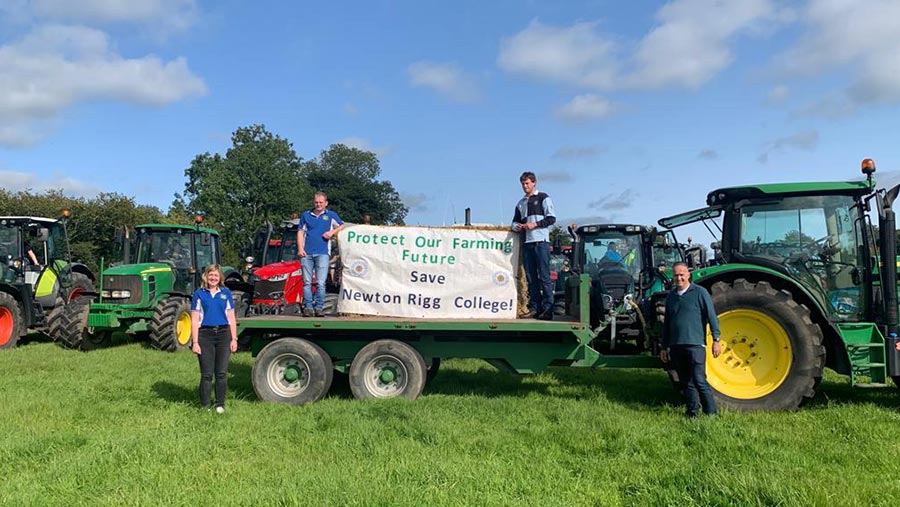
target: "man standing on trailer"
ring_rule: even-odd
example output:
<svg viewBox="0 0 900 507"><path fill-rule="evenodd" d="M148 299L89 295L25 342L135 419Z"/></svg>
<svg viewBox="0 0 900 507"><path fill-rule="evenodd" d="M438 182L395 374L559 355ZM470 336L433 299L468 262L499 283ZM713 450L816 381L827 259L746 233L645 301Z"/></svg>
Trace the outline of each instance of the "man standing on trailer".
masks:
<svg viewBox="0 0 900 507"><path fill-rule="evenodd" d="M304 307L303 316L308 317L315 316L319 317L324 315L323 311L326 291L326 281L329 269L331 246L331 238L343 228L344 224L337 214L326 208L328 204L326 193L316 192L314 196L314 207L302 213L298 224L297 241L298 254L301 261L304 289ZM314 298L312 292L312 277L314 272L317 280L317 290Z"/></svg>
<svg viewBox="0 0 900 507"><path fill-rule="evenodd" d="M686 416L697 417L702 404L703 413L715 416L717 409L712 390L707 381L705 366L707 325L712 336L712 354L715 359L720 355L722 348L717 317L711 297L704 287L690 283L690 273L686 264L678 261L673 267L673 279L676 285L667 295L661 346L660 359L666 363L671 360L676 371L686 400Z"/></svg>
<svg viewBox="0 0 900 507"><path fill-rule="evenodd" d="M541 320L553 320L553 285L550 276L550 254L549 229L556 221L552 199L545 193L536 190L536 175L532 172L523 172L519 179L525 195L517 204L512 224L512 230L516 232L524 231L523 258L529 295L529 307L527 312L519 317L528 318L534 317Z"/></svg>

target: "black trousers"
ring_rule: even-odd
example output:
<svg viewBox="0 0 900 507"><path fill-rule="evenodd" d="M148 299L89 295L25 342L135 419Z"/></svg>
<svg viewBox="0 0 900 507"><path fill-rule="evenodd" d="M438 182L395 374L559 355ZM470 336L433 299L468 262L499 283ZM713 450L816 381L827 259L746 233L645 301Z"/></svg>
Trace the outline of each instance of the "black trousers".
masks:
<svg viewBox="0 0 900 507"><path fill-rule="evenodd" d="M717 409L712 389L708 383L705 370L706 350L703 346L697 345L682 346L673 346L670 350L673 366L678 373L681 386L686 402L686 412L688 416L696 416L702 407L704 414L717 414Z"/></svg>
<svg viewBox="0 0 900 507"><path fill-rule="evenodd" d="M215 377L215 390L216 406L224 407L227 389L227 373L230 356L230 348L231 332L228 325L211 328L200 327L199 332L199 344L202 352L198 355L200 367L201 377L199 387L200 404L206 409L211 406L212 382Z"/></svg>

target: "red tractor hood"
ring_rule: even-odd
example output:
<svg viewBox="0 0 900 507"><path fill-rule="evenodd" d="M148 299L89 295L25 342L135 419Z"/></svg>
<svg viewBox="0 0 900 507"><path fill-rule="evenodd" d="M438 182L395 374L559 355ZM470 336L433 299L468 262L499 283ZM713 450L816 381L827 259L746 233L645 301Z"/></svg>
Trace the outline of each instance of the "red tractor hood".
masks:
<svg viewBox="0 0 900 507"><path fill-rule="evenodd" d="M274 276L292 273L301 269L300 261L287 261L275 263L260 267L253 271L254 275L262 279L268 279Z"/></svg>

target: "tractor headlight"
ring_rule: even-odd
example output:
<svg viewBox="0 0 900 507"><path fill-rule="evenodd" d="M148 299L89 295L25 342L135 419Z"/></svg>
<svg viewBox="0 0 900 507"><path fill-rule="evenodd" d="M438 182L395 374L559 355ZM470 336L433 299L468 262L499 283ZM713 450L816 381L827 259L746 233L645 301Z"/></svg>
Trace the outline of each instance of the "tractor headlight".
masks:
<svg viewBox="0 0 900 507"><path fill-rule="evenodd" d="M285 274L276 275L269 278L268 281L272 282L276 282L285 281L289 278L289 273L283 273Z"/></svg>
<svg viewBox="0 0 900 507"><path fill-rule="evenodd" d="M126 299L131 297L131 290L103 290L101 294L104 298L122 299Z"/></svg>

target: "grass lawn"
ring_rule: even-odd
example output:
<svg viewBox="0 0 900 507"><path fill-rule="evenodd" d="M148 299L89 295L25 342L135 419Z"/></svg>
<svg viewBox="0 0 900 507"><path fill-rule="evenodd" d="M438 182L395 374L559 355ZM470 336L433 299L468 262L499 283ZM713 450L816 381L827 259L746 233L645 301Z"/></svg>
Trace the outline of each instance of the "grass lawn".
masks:
<svg viewBox="0 0 900 507"><path fill-rule="evenodd" d="M684 420L676 396L663 372L647 370L583 370L556 368L535 377L515 378L479 361L447 361L419 400L354 401L346 385L336 385L327 399L309 406L294 407L258 402L250 383L251 357L245 352L232 357L228 411L223 415L200 410L196 401L197 359L190 353L162 354L135 343L87 353L67 351L52 344L34 342L0 353L0 505L191 505L683 505L896 505L900 497L900 393L894 388L851 389L844 377L826 377L813 404L793 413L724 413L716 419Z"/></svg>

